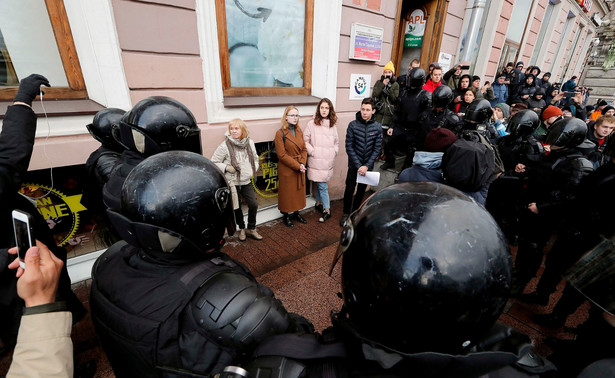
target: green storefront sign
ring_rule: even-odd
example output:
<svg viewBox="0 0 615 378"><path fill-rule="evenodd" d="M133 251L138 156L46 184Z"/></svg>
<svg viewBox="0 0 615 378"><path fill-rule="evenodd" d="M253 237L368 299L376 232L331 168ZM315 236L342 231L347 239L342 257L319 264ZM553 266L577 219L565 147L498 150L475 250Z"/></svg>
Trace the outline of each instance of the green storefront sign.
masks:
<svg viewBox="0 0 615 378"><path fill-rule="evenodd" d="M422 46L423 36L414 36L410 34L406 34L405 36L404 43L404 47L420 47Z"/></svg>

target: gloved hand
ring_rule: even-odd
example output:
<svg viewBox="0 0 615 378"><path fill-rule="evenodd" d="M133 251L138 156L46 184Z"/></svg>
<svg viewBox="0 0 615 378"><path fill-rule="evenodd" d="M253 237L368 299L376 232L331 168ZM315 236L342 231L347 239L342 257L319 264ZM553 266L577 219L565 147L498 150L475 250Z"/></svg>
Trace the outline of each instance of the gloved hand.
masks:
<svg viewBox="0 0 615 378"><path fill-rule="evenodd" d="M227 165L225 169L226 171L227 172L232 173L236 173L236 169L231 165Z"/></svg>
<svg viewBox="0 0 615 378"><path fill-rule="evenodd" d="M43 76L39 74L32 74L25 78L20 81L20 85L17 93L14 98L14 102L22 102L27 104L31 106L34 99L40 92L40 86L43 85L50 87L48 79Z"/></svg>

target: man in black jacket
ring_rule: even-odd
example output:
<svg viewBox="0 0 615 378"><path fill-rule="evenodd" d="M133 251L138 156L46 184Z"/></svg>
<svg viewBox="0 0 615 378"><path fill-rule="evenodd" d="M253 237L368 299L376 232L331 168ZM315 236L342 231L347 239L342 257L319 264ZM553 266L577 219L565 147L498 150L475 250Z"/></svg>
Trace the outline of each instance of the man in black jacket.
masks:
<svg viewBox="0 0 615 378"><path fill-rule="evenodd" d="M348 218L351 212L357 209L361 205L366 189L366 184L357 184L357 175L365 176L368 170L372 170L381 147L382 141L381 125L372 119L375 112L374 103L372 98L364 98L361 104L361 110L356 113L356 120L350 122L347 129L345 145L348 158L348 171L346 176L343 207L343 215L339 224L343 226Z"/></svg>
<svg viewBox="0 0 615 378"><path fill-rule="evenodd" d="M36 115L31 107L34 99L41 92L40 85L50 86L48 80L41 75L33 74L21 80L18 92L14 99L13 105L8 107L3 123L0 138L0 325L0 353L11 348L15 344L24 302L18 297L16 287L17 280L14 273L6 269L9 260L8 248L15 246L11 212L16 208L31 214L34 221L32 225L35 238L50 248L53 254L64 262L58 290L58 300L64 300L73 314L74 323L79 320L86 314L83 306L71 290L71 285L66 266L66 250L57 246L45 220L38 212L32 201L18 192L29 165L34 145L36 126Z"/></svg>

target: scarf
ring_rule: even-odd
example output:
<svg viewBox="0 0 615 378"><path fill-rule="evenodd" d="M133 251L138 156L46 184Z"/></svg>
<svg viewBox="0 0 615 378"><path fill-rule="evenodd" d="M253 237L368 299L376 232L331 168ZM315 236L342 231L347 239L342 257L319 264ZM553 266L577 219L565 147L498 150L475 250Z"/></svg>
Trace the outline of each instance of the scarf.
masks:
<svg viewBox="0 0 615 378"><path fill-rule="evenodd" d="M237 152L240 151L247 153L251 168L252 172L251 176L255 175L254 168L254 157L250 150L249 138L245 138L240 141L231 141L232 137L228 136L226 140L226 144L229 151L229 156L231 161L231 165L236 171L236 179L239 184L240 178L241 169L240 165L237 160L236 155Z"/></svg>

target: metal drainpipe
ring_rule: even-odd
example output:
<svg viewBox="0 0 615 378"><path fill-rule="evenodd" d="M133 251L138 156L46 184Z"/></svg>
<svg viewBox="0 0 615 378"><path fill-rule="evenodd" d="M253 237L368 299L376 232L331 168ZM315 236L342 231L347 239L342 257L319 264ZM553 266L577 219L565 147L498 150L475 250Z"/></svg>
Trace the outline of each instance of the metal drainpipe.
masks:
<svg viewBox="0 0 615 378"><path fill-rule="evenodd" d="M472 11L466 34L464 47L462 55L460 61L474 61L474 51L477 46L476 40L478 35L479 35L481 23L487 0L473 0Z"/></svg>

